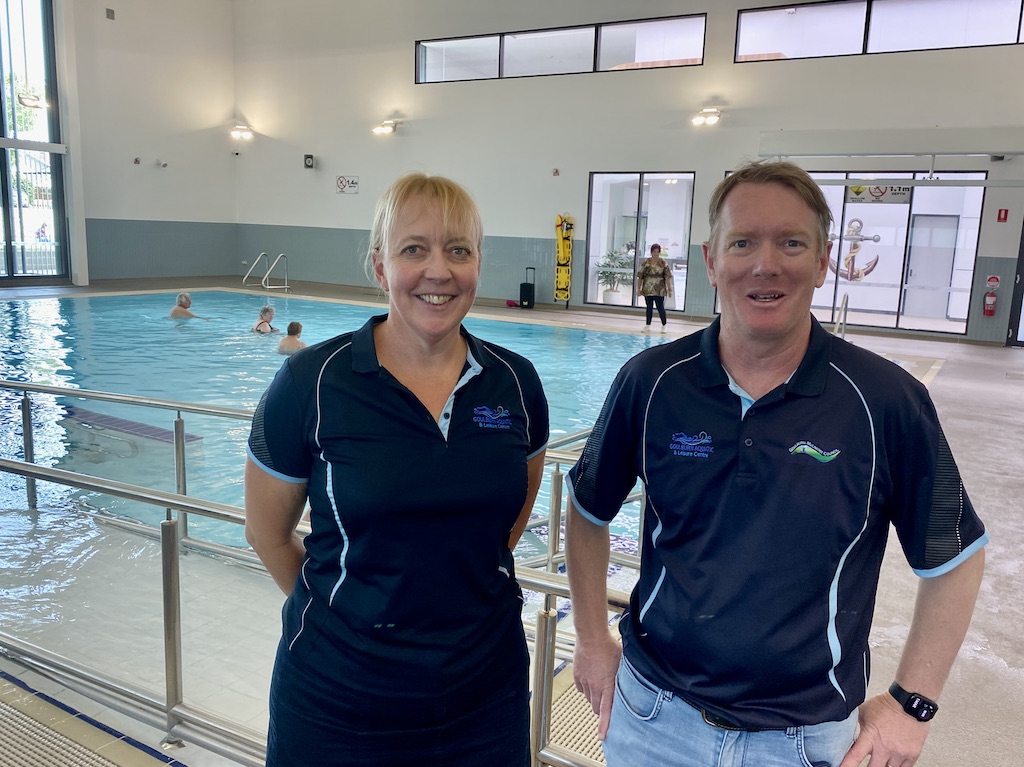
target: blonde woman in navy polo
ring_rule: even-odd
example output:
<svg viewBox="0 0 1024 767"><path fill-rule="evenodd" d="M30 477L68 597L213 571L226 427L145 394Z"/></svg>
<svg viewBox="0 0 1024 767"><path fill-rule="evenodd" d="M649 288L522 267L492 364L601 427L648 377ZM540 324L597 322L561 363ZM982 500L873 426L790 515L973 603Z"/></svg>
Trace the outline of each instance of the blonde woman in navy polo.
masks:
<svg viewBox="0 0 1024 767"><path fill-rule="evenodd" d="M524 767L529 763L528 656L521 620L522 595L515 578L511 551L525 527L540 484L548 432L547 405L538 376L527 359L469 335L460 325L473 303L480 272L483 233L477 208L463 188L444 178L409 173L390 186L377 205L368 260L376 281L388 296L388 313L371 319L362 328L311 347L287 360L258 406L249 443L246 470L246 536L288 598L271 689L267 764L328 766L477 765ZM312 533L302 541L294 530L308 500Z"/></svg>

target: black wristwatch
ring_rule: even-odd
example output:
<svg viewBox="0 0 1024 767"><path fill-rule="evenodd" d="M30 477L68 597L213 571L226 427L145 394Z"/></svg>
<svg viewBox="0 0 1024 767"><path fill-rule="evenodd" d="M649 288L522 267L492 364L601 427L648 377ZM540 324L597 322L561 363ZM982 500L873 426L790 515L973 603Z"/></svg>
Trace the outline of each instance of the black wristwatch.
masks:
<svg viewBox="0 0 1024 767"><path fill-rule="evenodd" d="M889 692L901 706L908 715L921 722L930 721L935 715L938 709L937 703L917 693L910 693L903 689L897 682L893 682L889 688Z"/></svg>

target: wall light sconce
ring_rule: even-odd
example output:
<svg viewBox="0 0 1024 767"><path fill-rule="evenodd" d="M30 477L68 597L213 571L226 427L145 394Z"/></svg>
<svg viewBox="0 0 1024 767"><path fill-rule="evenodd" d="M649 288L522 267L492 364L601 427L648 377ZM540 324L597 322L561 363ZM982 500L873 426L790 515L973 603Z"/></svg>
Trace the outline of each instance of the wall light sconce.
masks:
<svg viewBox="0 0 1024 767"><path fill-rule="evenodd" d="M384 120L378 125L372 128L372 133L376 135L384 135L396 133L398 127L401 123L395 120Z"/></svg>
<svg viewBox="0 0 1024 767"><path fill-rule="evenodd" d="M691 118L691 122L694 126L715 125L720 121L722 114L721 110L716 107L706 107L701 110Z"/></svg>
<svg viewBox="0 0 1024 767"><path fill-rule="evenodd" d="M239 123L234 126L230 132L231 139L238 140L247 141L252 139L254 134L252 128L247 125Z"/></svg>

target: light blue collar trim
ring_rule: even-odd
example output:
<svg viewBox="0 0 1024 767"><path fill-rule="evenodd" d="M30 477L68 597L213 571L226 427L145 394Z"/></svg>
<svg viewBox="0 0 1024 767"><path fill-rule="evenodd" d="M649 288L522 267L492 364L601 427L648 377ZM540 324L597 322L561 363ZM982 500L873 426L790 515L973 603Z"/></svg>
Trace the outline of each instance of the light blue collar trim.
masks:
<svg viewBox="0 0 1024 767"><path fill-rule="evenodd" d="M475 376L481 373L483 369L479 362L473 357L472 352L467 348L467 355L466 366L463 373L446 402L437 423L440 430L445 440L447 441L456 392Z"/></svg>
<svg viewBox="0 0 1024 767"><path fill-rule="evenodd" d="M755 399L739 386L734 380L727 370L725 370L728 380L730 390L740 398L741 404L741 420L748 410L754 404ZM784 383L788 384L790 380L795 373L795 369L786 379Z"/></svg>
<svg viewBox="0 0 1024 767"><path fill-rule="evenodd" d="M730 390L739 397L741 405L741 420L753 404L755 400L744 390L737 384L727 370L726 371Z"/></svg>

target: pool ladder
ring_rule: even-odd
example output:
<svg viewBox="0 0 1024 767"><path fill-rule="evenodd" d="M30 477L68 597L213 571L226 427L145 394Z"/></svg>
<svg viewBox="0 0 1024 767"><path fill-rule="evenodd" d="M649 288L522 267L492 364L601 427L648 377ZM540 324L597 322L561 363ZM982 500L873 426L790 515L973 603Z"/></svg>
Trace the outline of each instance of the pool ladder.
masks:
<svg viewBox="0 0 1024 767"><path fill-rule="evenodd" d="M254 286L256 283L250 283L249 279L252 274L260 264L262 262L266 267L264 274L260 281L260 285L266 290L282 290L289 293L290 289L288 282L287 263L287 257L285 253L280 253L271 264L269 255L265 252L261 252L257 258L250 267L243 278L243 286ZM270 276L273 271L278 265L283 260L283 283L273 284L270 281Z"/></svg>

